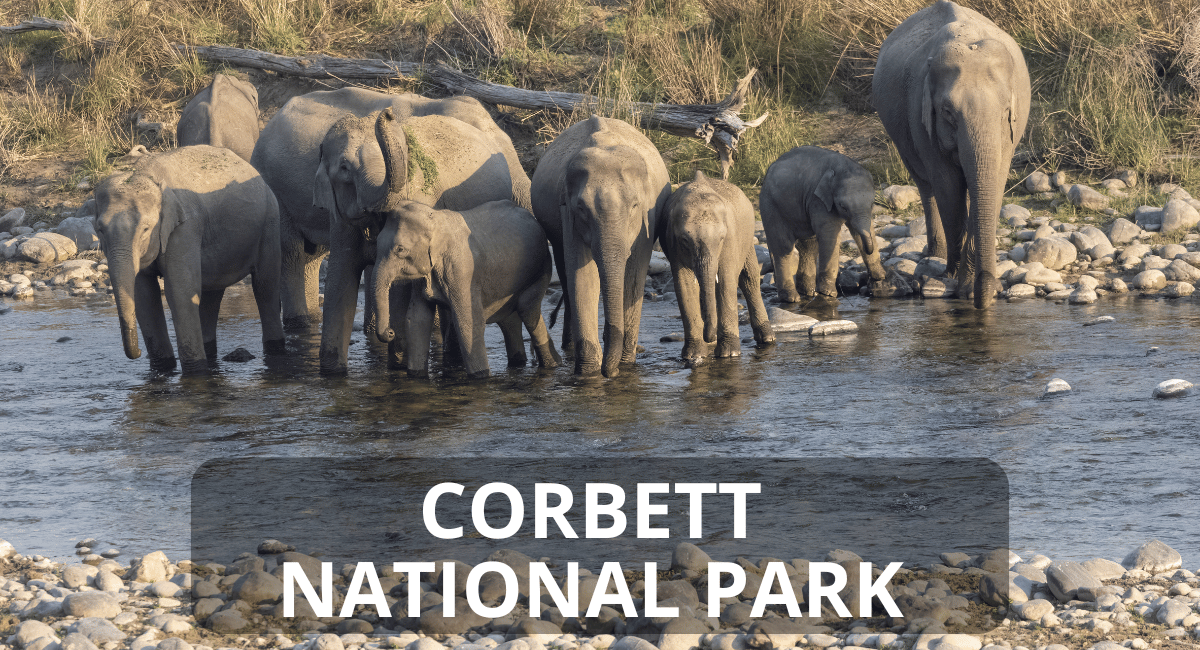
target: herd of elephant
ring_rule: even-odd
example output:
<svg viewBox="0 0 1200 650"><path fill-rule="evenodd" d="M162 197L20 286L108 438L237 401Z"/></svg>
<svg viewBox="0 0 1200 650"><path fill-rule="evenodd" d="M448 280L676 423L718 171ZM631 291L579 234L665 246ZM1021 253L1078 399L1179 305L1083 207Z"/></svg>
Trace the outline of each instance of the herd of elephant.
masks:
<svg viewBox="0 0 1200 650"><path fill-rule="evenodd" d="M564 314L562 347L577 373L616 376L622 363L634 362L648 265L657 241L670 262L684 328L683 359L736 356L740 351L737 293L742 290L757 344L775 340L760 292L760 266L754 252L754 207L737 186L699 174L673 191L661 154L639 130L620 120L594 116L568 127L551 142L529 178L511 141L477 100L461 96L439 99L354 88L309 93L292 99L258 132L257 91L248 83L218 74L186 107L177 126L180 148L146 156L98 185L96 231L106 254L127 357L138 358L138 322L154 369L176 367L157 281L162 276L184 373L204 372L216 354L216 319L224 289L251 274L267 354L284 354L284 330L321 324L320 370L327 375L345 373L361 277L368 277L363 331L388 343L389 364L426 374L431 339L442 336L448 358L459 352L470 376L489 374L483 331L486 322L501 325L510 365L526 364L521 327L527 328L540 366L561 364L541 312L553 265L562 279ZM995 231L1010 160L1027 123L1030 89L1026 65L1014 41L984 16L945 0L940 0L899 24L881 47L873 83L873 104L920 191L929 233L929 255L945 258L963 297L986 309L1000 287L995 271ZM802 145L775 160L762 182L760 211L781 302L836 292L839 232L847 225L863 257L874 296L889 294L872 227L874 183L870 173L845 155ZM328 254L323 307L318 301L319 268ZM599 341L598 309L604 307L603 348Z"/></svg>

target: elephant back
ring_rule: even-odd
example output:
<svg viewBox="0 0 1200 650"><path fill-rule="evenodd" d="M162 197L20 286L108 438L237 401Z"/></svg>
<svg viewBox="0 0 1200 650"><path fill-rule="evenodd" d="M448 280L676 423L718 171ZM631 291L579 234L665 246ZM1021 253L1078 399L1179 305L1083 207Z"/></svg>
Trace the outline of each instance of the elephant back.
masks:
<svg viewBox="0 0 1200 650"><path fill-rule="evenodd" d="M409 190L413 199L451 210L465 210L489 201L515 199L509 167L501 149L481 131L459 120L439 115L411 117L400 124L409 143Z"/></svg>

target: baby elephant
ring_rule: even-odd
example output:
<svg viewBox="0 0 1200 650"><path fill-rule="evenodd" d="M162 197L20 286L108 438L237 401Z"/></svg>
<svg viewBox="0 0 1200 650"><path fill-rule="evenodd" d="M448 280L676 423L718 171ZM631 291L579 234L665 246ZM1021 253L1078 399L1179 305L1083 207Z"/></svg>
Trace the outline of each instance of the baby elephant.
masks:
<svg viewBox="0 0 1200 650"><path fill-rule="evenodd" d="M265 354L284 353L279 291L280 255L277 199L253 167L228 149L199 145L143 156L131 172L120 172L107 177L97 186L95 230L106 256L127 357L134 360L141 355L135 327L140 324L153 369L170 370L176 366L166 322L158 280L161 275L185 373L204 372L217 353L215 327L224 290L250 274L262 326Z"/></svg>
<svg viewBox="0 0 1200 650"><path fill-rule="evenodd" d="M671 194L664 208L667 223L661 239L663 249L670 262L684 327L685 343L682 354L683 360L698 361L707 355L709 343L716 342L715 357L732 357L740 354L737 293L739 286L746 301L755 340L760 345L773 342L775 338L760 292L760 268L754 248L754 214L752 205L740 189L725 181L709 178L697 170L694 180L683 184Z"/></svg>
<svg viewBox="0 0 1200 650"><path fill-rule="evenodd" d="M260 133L258 118L258 94L256 88L250 83L218 73L214 75L212 83L197 94L183 109L177 128L177 140L180 147L201 144L208 144L230 149L248 163Z"/></svg>
<svg viewBox="0 0 1200 650"><path fill-rule="evenodd" d="M873 295L889 294L872 229L872 207L875 194L872 175L860 165L842 154L815 146L802 146L785 153L768 168L760 196L760 212L774 268L775 284L780 302L799 302L802 298L819 294L835 298L838 266L838 238L843 225L847 226L868 268Z"/></svg>
<svg viewBox="0 0 1200 650"><path fill-rule="evenodd" d="M379 340L390 343L395 336L388 320L405 318L404 302L407 294L405 360L409 375L425 376L436 304L449 306L451 321L460 342L467 372L473 378L487 377L490 371L484 340L485 323L501 324L510 366L523 366L527 362L521 331L522 322L529 332L541 367L556 367L562 360L552 348L540 307L551 278L552 261L544 231L528 211L507 200L489 202L465 211L438 210L414 201L404 201L385 213L386 222L378 237L373 286L379 317L377 329Z"/></svg>

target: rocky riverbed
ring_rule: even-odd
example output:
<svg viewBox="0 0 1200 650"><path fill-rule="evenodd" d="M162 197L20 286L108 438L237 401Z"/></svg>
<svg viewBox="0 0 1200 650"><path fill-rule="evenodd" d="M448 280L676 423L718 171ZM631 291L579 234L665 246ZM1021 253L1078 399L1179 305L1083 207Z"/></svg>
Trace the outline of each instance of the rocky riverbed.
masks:
<svg viewBox="0 0 1200 650"><path fill-rule="evenodd" d="M781 560L736 558L749 577L740 597L723 598L720 611L706 611L707 553L688 543L679 544L659 580L659 603L680 607L680 618L626 617L607 607L594 619L565 618L553 607L532 618L522 606L504 618L466 621L460 631L441 617L441 576L420 584L422 617L404 618L408 587L402 575L385 572L380 582L395 616L381 619L369 608L360 605L353 618L317 618L302 602L294 619L281 618L282 563L295 561L316 583L321 561L272 539L226 564L172 561L159 551L123 563L117 548L97 554L80 543L81 563L57 563L39 556L26 557L0 539L0 650L194 650L261 648L292 650L654 650L760 650L808 647L941 650L1019 650L1191 648L1200 635L1200 578L1184 568L1181 554L1155 539L1134 549L1120 562L1098 557L1084 562L1054 561L1040 554L1024 559L1003 548L977 557L955 552L943 553L938 564L900 569L887 587L906 617L840 618L826 608L822 618L789 619L776 610L757 620L748 617L767 562ZM786 563L792 583L806 582L810 562L799 558ZM856 567L861 558L847 550L832 550L823 560ZM339 607L355 566L347 564L335 579ZM510 564L533 559L511 551L497 551L490 559ZM642 607L642 580L631 588L635 606ZM839 593L848 602L857 597L853 585ZM463 593L465 569L455 582L456 593Z"/></svg>

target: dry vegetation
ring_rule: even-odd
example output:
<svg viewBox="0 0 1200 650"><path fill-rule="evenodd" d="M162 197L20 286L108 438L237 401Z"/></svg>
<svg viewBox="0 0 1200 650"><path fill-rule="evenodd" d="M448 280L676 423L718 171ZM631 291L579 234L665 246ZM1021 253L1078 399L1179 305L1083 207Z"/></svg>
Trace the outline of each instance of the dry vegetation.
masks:
<svg viewBox="0 0 1200 650"><path fill-rule="evenodd" d="M72 20L113 45L94 50L84 37L35 32L0 40L0 174L16 163L50 157L80 162L68 184L108 170L107 160L138 142L128 119L133 110L171 125L189 96L205 84L215 67L166 48L168 42L235 45L288 54L309 52L414 61L446 60L491 81L525 87L581 91L618 99L691 103L719 100L751 66L761 70L744 114L773 116L746 135L731 179L752 192L772 160L795 145L814 143L837 146L854 136L872 146L845 145L848 153L863 160L881 182L903 182L907 176L869 113L870 76L880 43L897 23L926 4L927 0L481 0L11 0L0 6L0 24L12 24L33 15ZM1041 168L1080 167L1099 173L1128 166L1154 179L1190 181L1192 152L1200 146L1200 0L964 0L1012 34L1023 47L1034 79L1035 105L1023 146ZM700 142L652 133L679 182L696 170L718 171L712 155ZM574 117L518 113L538 140L547 141ZM163 141L142 143L157 147L173 145L169 131ZM856 126L852 135L835 123L847 120Z"/></svg>

